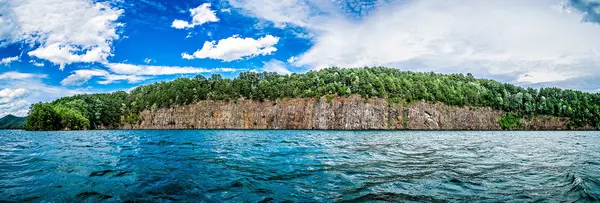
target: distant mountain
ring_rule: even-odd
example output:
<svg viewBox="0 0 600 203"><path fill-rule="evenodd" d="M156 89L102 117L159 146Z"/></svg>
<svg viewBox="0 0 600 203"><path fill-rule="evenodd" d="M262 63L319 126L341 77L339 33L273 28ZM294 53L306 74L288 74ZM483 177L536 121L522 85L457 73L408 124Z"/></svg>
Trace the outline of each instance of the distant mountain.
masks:
<svg viewBox="0 0 600 203"><path fill-rule="evenodd" d="M22 129L26 123L27 119L27 117L19 117L12 115L8 115L0 119L0 129Z"/></svg>

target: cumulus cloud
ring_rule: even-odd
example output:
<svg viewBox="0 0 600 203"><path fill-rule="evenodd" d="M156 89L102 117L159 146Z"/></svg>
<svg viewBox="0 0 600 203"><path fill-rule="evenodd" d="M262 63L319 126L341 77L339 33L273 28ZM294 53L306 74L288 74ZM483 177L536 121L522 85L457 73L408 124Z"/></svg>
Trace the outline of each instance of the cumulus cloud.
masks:
<svg viewBox="0 0 600 203"><path fill-rule="evenodd" d="M470 1L466 4L462 1L401 1L380 6L358 20L350 19L342 13L327 7L342 8L335 1L317 5L318 0L285 0L270 6L259 6L252 4L258 2L268 2L272 0L232 0L232 6L244 9L248 13L258 18L269 20L277 24L290 24L305 28L314 35L313 46L294 61L294 65L318 69L329 66L356 67L381 65L417 71L456 72L470 72L480 77L488 77L521 84L543 83L569 80L593 74L600 74L596 65L600 63L600 25L585 20L595 16L595 10L583 12L579 9L564 9L564 5L571 8L576 0L561 4L563 0L545 1ZM292 15L290 10L298 11ZM318 10L323 12L312 12Z"/></svg>
<svg viewBox="0 0 600 203"><path fill-rule="evenodd" d="M181 20L177 19L173 21L171 26L174 28L179 29L184 29L191 28L210 22L217 22L220 20L219 19L216 15L215 11L210 9L211 4L209 3L205 3L195 8L189 10L192 21L190 22L183 20Z"/></svg>
<svg viewBox="0 0 600 203"><path fill-rule="evenodd" d="M107 58L112 54L111 46L113 41L119 38L116 30L121 24L116 22L123 12L123 10L111 7L110 3L95 3L91 0L10 0L4 3L3 13L1 21L7 22L7 26L0 29L0 42L9 43L23 41L35 48L27 54L60 65L61 69L68 64L78 62L107 62Z"/></svg>
<svg viewBox="0 0 600 203"><path fill-rule="evenodd" d="M23 98L28 96L28 91L22 88L14 89L6 88L1 90L0 91L0 118L1 118L9 114L12 114L18 116L24 116L27 112L26 108L31 104L23 99Z"/></svg>
<svg viewBox="0 0 600 203"><path fill-rule="evenodd" d="M12 115L22 117L27 116L28 112L27 106L28 108L31 104L23 100L14 103L4 104L0 104L0 118L4 117L8 115Z"/></svg>
<svg viewBox="0 0 600 203"><path fill-rule="evenodd" d="M274 59L264 64L262 70L268 72L275 72L279 74L291 74L292 72L286 68L286 64L284 62L277 60Z"/></svg>
<svg viewBox="0 0 600 203"><path fill-rule="evenodd" d="M28 94L27 90L22 88L16 89L11 89L8 88L0 90L0 104L3 103L9 103L22 98L28 95Z"/></svg>
<svg viewBox="0 0 600 203"><path fill-rule="evenodd" d="M570 64L581 57L587 58L596 57L592 50L598 46L600 41L592 33L600 31L597 25L580 23L580 16L563 13L553 9L552 4L538 3L528 3L514 4L503 1L487 1L458 6L453 3L413 2L385 9L357 24L349 23L339 24L324 32L309 51L299 57L297 64L319 67L337 65L348 67L389 64L419 60L433 67L437 67L465 62L492 62L497 66L499 62L512 63L509 65L533 66L543 63L550 65ZM557 40L571 38L569 41Z"/></svg>
<svg viewBox="0 0 600 203"><path fill-rule="evenodd" d="M182 58L190 60L191 59L197 58L201 59L206 58L223 60L227 62L237 60L244 58L249 58L261 55L269 55L278 50L273 46L278 43L279 39L280 38L269 35L256 39L252 38L242 38L235 34L234 36L224 39L219 40L218 42L214 41L206 41L203 46L202 49L198 50L192 54L184 53L182 54Z"/></svg>
<svg viewBox="0 0 600 203"><path fill-rule="evenodd" d="M28 111L28 107L32 104L31 103L24 100L19 100L14 102L8 103L0 103L0 118L10 114L13 115L22 117L27 115Z"/></svg>
<svg viewBox="0 0 600 203"><path fill-rule="evenodd" d="M16 56L12 57L8 57L0 59L0 64L2 64L6 66L7 66L11 63L15 61L18 61L19 60L19 56Z"/></svg>

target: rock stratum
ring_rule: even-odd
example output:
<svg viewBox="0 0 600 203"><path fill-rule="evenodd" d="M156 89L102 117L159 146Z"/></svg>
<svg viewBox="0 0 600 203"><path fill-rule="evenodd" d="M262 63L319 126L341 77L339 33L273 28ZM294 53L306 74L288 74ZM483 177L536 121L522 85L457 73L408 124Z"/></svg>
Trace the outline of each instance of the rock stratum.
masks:
<svg viewBox="0 0 600 203"><path fill-rule="evenodd" d="M139 113L140 120L136 125L127 124L121 125L121 129L306 129L339 130L503 130L498 122L499 118L505 115L504 111L481 107L466 107L452 106L441 103L431 103L423 101L407 103L394 103L382 98L366 99L356 96L325 98L318 99L312 98L295 98L260 101L242 99L235 101L204 100L191 104L168 108L145 110ZM522 126L516 129L527 130L564 130L568 118L548 116L534 116L528 119L522 119Z"/></svg>

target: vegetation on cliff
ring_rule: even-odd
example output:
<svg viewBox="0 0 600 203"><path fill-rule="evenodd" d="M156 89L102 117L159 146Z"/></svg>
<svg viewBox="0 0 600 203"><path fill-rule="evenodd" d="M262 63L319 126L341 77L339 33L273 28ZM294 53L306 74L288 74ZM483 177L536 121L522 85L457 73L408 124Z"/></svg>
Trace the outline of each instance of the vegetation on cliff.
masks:
<svg viewBox="0 0 600 203"><path fill-rule="evenodd" d="M498 122L503 129L514 129L522 126L521 119L522 117L516 113L510 112L505 115L499 118Z"/></svg>
<svg viewBox="0 0 600 203"><path fill-rule="evenodd" d="M27 127L30 130L78 129L96 129L102 127L114 127L119 125L122 118L131 123L138 122L138 113L145 109L156 109L188 104L201 100L236 100L240 98L258 100L286 98L317 97L337 95L342 96L358 94L366 98L373 97L388 98L390 102L408 102L422 100L460 106L490 107L512 113L499 121L509 128L514 124L514 118L535 115L546 115L570 117L569 127L579 127L588 125L600 129L600 95L578 91L555 88L544 88L540 89L524 88L491 80L474 78L471 74L443 74L412 72L380 67L351 69L331 68L299 74L281 75L270 73L242 72L237 78L231 79L215 74L209 78L199 75L193 78L180 78L170 82L162 82L138 87L128 93L122 91L108 94L79 95L62 98L47 104L41 103L32 105Z"/></svg>

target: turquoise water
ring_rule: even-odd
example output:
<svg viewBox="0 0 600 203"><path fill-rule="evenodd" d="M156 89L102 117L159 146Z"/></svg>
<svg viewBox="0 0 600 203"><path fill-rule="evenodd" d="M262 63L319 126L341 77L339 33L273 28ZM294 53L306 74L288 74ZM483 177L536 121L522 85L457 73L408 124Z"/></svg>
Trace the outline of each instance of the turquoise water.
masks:
<svg viewBox="0 0 600 203"><path fill-rule="evenodd" d="M90 131L54 132L0 131L0 201L103 202L142 201L182 202L272 202L291 201L296 202L391 201L412 202L516 202L531 201L554 202L563 201L598 202L600 197L600 132L528 132L354 131L280 131L202 130L166 131Z"/></svg>

